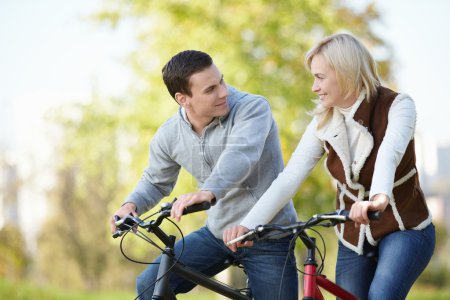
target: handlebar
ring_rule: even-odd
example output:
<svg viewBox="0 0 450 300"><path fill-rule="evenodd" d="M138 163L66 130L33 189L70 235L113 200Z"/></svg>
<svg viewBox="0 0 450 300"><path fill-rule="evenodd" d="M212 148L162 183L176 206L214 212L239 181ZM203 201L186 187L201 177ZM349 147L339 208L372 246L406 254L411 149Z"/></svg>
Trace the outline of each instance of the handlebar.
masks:
<svg viewBox="0 0 450 300"><path fill-rule="evenodd" d="M331 213L321 214L317 214L312 217L308 220L304 222L299 222L288 225L283 226L283 225L272 224L260 225L251 230L244 234L226 243L230 245L242 241L252 241L260 239L264 239L269 233L274 231L283 232L290 232L295 233L300 232L312 227L320 225L320 226L329 227L337 225L337 224L346 222L351 220L349 217L349 211L345 210L337 210ZM368 216L369 220L377 220L381 218L383 212L375 211L369 211ZM330 221L327 223L322 223L326 221Z"/></svg>
<svg viewBox="0 0 450 300"><path fill-rule="evenodd" d="M118 215L114 216L115 220L115 225L117 229L112 236L114 238L121 236L125 233L138 227L144 228L148 231L150 231L154 228L158 227L164 219L170 216L172 205L176 198L171 202L166 202L162 203L159 211L157 212L159 215L156 220L145 222L139 218L131 215L128 215L121 219ZM210 202L205 201L201 203L195 204L185 208L182 215L185 215L200 211L208 210L211 206Z"/></svg>

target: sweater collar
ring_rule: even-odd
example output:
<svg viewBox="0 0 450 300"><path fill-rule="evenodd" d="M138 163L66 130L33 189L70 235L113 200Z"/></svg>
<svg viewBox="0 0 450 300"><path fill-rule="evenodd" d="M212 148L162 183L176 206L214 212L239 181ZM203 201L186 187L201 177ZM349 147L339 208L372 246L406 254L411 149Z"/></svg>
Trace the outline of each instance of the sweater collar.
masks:
<svg viewBox="0 0 450 300"><path fill-rule="evenodd" d="M366 92L364 88L360 93L358 97L353 105L347 108L342 108L336 107L335 110L336 110L342 114L346 120L352 119L355 114L357 110L365 98L366 94Z"/></svg>

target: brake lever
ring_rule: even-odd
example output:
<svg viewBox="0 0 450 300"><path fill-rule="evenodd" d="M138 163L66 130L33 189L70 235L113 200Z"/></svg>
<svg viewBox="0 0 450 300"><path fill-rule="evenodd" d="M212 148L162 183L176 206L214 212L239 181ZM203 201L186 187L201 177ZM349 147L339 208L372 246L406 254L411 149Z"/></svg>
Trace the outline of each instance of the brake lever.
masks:
<svg viewBox="0 0 450 300"><path fill-rule="evenodd" d="M327 228L337 226L335 225L342 223L335 220L331 220L331 221L327 223L319 224L320 226L325 227Z"/></svg>
<svg viewBox="0 0 450 300"><path fill-rule="evenodd" d="M131 214L125 216L125 217L121 219L120 217L116 215L114 216L115 222L115 226L116 226L118 230L112 235L116 235L117 232L121 231L123 235L123 233L130 230L131 229L135 229L138 225L142 223L143 222L139 218L135 217Z"/></svg>
<svg viewBox="0 0 450 300"><path fill-rule="evenodd" d="M112 235L112 236L114 239L119 237L123 235L124 233L124 231L118 230L116 230Z"/></svg>
<svg viewBox="0 0 450 300"><path fill-rule="evenodd" d="M252 238L256 235L256 231L255 230L251 230L246 233L236 238L231 240L226 243L227 245L231 245L244 240L251 237Z"/></svg>

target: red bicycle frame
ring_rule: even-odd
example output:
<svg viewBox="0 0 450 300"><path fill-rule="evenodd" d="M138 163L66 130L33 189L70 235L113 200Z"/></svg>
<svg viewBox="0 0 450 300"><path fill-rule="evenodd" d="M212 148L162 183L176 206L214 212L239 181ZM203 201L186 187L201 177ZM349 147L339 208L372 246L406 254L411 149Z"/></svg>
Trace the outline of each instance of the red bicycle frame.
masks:
<svg viewBox="0 0 450 300"><path fill-rule="evenodd" d="M305 268L303 284L303 300L324 300L324 298L319 287L323 288L340 299L345 300L355 300L359 299L333 282L327 279L325 275L317 274L317 262L315 258L315 238L309 238L313 243L313 245L309 245L305 244L308 248L308 254L304 264Z"/></svg>

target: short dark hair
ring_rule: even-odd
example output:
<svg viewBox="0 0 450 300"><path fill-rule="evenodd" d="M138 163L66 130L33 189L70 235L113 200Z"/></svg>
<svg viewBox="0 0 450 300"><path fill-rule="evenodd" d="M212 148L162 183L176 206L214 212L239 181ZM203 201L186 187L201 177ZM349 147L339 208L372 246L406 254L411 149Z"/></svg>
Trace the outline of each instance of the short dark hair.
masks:
<svg viewBox="0 0 450 300"><path fill-rule="evenodd" d="M170 59L162 69L163 80L171 96L175 99L175 94L178 92L192 96L189 84L190 76L211 66L213 62L211 57L206 53L194 50L186 50L177 54Z"/></svg>

